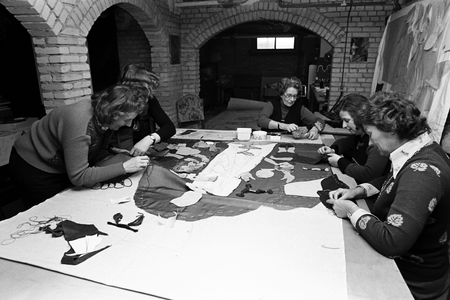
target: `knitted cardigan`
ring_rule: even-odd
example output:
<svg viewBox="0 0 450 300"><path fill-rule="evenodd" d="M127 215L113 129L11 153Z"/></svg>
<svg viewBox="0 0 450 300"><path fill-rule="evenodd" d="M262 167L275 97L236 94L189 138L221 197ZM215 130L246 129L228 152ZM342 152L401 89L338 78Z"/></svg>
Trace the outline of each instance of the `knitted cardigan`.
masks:
<svg viewBox="0 0 450 300"><path fill-rule="evenodd" d="M439 145L434 142L421 149L404 164L394 180L392 172L387 175L384 182L382 177L369 183L381 191L373 207L373 214L364 214L358 218L355 225L358 231L370 245L383 255L394 258L405 280L420 282L429 282L445 277L449 268L448 247L448 232L450 228L450 161L447 155Z"/></svg>

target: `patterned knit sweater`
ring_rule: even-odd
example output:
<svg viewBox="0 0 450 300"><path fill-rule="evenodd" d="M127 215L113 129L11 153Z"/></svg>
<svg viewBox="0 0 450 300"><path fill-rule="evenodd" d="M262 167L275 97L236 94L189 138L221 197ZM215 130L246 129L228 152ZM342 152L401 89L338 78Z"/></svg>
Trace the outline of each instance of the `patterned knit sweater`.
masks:
<svg viewBox="0 0 450 300"><path fill-rule="evenodd" d="M433 142L420 150L405 163L394 180L392 172L387 175L384 181L380 178L369 183L381 191L373 209L373 214L362 214L355 224L358 231L370 245L383 255L394 258L404 278L411 281L422 282L430 282L444 277L449 267L447 236L450 226L450 160L446 154L439 145Z"/></svg>

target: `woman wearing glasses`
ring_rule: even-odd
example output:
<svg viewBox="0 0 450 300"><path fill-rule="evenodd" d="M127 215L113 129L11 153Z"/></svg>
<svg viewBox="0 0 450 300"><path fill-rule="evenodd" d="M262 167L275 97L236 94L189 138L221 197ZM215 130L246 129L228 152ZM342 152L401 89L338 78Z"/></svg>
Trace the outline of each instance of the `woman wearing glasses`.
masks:
<svg viewBox="0 0 450 300"><path fill-rule="evenodd" d="M324 120L320 119L305 107L302 105L301 101L297 101L302 85L301 81L296 77L292 77L290 78L283 78L279 84L279 89L280 99L271 100L266 103L258 117L258 126L267 131L285 131L292 132L297 130L302 126L306 126L308 129L307 137L310 139L317 139L325 124Z"/></svg>

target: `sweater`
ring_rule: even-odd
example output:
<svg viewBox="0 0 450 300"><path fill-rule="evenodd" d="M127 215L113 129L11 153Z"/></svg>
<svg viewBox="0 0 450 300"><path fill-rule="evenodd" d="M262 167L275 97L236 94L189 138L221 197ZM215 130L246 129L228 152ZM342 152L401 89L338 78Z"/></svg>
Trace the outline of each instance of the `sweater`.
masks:
<svg viewBox="0 0 450 300"><path fill-rule="evenodd" d="M103 131L95 116L90 100L85 100L73 104L56 108L47 115L33 124L29 132L23 135L15 142L14 146L20 156L29 164L45 172L52 173L67 173L70 180L75 186L91 186L95 184L126 173L122 163L118 163L104 167L93 167L94 162L102 156L108 155L107 149L101 149L102 142L110 137L111 130Z"/></svg>
<svg viewBox="0 0 450 300"><path fill-rule="evenodd" d="M277 129L269 129L269 123L271 120L288 124L294 123L299 126L305 126L310 130L317 122L320 123L319 127L324 128L325 122L303 106L302 101L297 101L289 108L284 107L279 99L272 99L265 104L261 112L258 117L258 126L265 130L270 132L275 131L281 131Z"/></svg>
<svg viewBox="0 0 450 300"><path fill-rule="evenodd" d="M338 166L341 172L355 179L357 183L369 182L369 181L387 174L390 168L390 163L389 158L381 155L376 147L369 145L369 137L366 133L364 136L354 135L336 140L330 147L334 149L336 154L344 156L338 160Z"/></svg>
<svg viewBox="0 0 450 300"><path fill-rule="evenodd" d="M358 231L370 245L383 255L394 258L405 280L419 282L429 282L437 280L446 276L449 266L447 234L450 228L450 160L447 155L437 143L433 142L419 150L403 165L394 179L392 170L384 179L379 178L369 183L380 191L373 208L372 214L364 213L360 216L358 214L355 226Z"/></svg>

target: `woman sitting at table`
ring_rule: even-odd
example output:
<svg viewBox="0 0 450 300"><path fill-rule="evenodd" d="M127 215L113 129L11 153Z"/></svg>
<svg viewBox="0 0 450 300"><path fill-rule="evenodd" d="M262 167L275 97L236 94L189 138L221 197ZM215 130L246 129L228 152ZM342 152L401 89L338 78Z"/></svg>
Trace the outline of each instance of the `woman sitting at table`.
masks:
<svg viewBox="0 0 450 300"><path fill-rule="evenodd" d="M154 73L139 65L133 64L129 64L123 68L119 77L119 83L126 85L143 85L149 90L148 105L148 109L145 115L138 116L134 121L133 127L123 127L115 132L111 140L111 144L112 150L123 149L130 150L131 155L144 155L152 145L168 139L173 136L176 132L175 126L171 120L161 107L154 93L159 84L159 77ZM153 120L158 125L159 129L151 133Z"/></svg>
<svg viewBox="0 0 450 300"><path fill-rule="evenodd" d="M290 78L283 78L280 83L278 89L280 97L281 98L268 101L264 106L258 117L258 126L267 131L285 131L292 132L298 130L299 127L306 126L308 129L307 137L310 139L316 139L319 137L319 133L324 129L325 122L316 116L303 105L301 101L297 101L302 85L300 80L296 77L292 77Z"/></svg>
<svg viewBox="0 0 450 300"><path fill-rule="evenodd" d="M366 102L367 98L358 94L350 94L344 97L339 114L343 122L343 128L348 129L352 136L347 137L336 140L330 147L324 146L318 149L318 153L324 155L328 155L328 161L331 166L339 168L341 172L355 179L356 183L366 182L387 174L390 168L390 162L388 157L381 155L375 146L369 144L369 137L364 130L363 126L357 123L354 118L357 114L362 104Z"/></svg>
<svg viewBox="0 0 450 300"><path fill-rule="evenodd" d="M358 186L352 189L340 189L330 192L330 199L326 201L331 203L337 216L343 218L348 217L361 236L381 254L394 259L411 292L416 299L447 299L450 287L448 245L448 234L450 227L450 159L438 144L431 139L429 126L417 107L402 95L397 93L378 92L364 104L357 116L357 121L363 125L373 144L377 147L382 155L389 156L392 163L392 170L386 176ZM378 193L372 212L360 208L350 200L364 198Z"/></svg>
<svg viewBox="0 0 450 300"><path fill-rule="evenodd" d="M146 167L149 162L148 156L128 157L126 161L103 167L92 166L100 157L108 155L107 147L101 150L101 145L104 139L109 139L112 132L123 126L130 126L135 117L147 109L146 99L149 92L143 88L132 88L128 86L118 85L111 87L87 100L81 101L74 104L57 107L44 117L33 124L30 131L20 137L15 143L11 154L9 163L13 179L18 188L22 200L27 208L40 203L72 185L79 186L92 186L100 182L128 173L133 173Z"/></svg>

